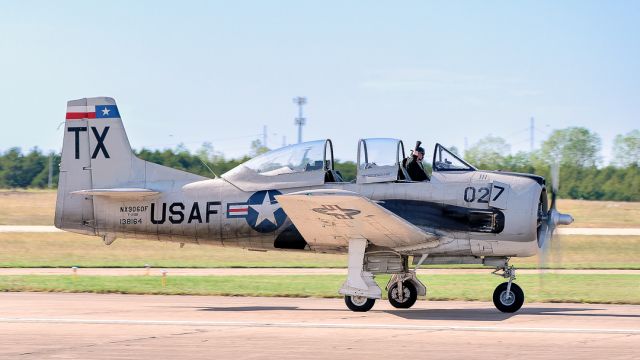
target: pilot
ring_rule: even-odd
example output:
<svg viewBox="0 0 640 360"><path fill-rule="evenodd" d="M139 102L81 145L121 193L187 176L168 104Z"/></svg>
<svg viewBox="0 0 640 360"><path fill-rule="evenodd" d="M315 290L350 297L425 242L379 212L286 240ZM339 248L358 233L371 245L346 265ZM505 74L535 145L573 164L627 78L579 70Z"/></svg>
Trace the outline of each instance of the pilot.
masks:
<svg viewBox="0 0 640 360"><path fill-rule="evenodd" d="M412 152L410 156L406 158L405 165L406 169L409 176L413 181L421 181L430 180L423 166L422 162L424 158L425 152L424 148L420 146L421 142L417 141L415 149Z"/></svg>

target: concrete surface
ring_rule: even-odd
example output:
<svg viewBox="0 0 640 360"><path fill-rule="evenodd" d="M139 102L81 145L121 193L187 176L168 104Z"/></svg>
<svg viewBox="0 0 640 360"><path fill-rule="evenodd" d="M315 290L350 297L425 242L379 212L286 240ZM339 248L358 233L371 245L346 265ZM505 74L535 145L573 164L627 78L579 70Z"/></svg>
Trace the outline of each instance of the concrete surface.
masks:
<svg viewBox="0 0 640 360"><path fill-rule="evenodd" d="M348 311L340 299L239 298L227 297L76 294L45 293L1 293L0 298L0 358L15 359L311 359L380 359L392 358L465 359L496 357L527 359L638 359L640 352L640 306L620 305L548 304L528 304L517 314L501 314L490 303L474 302L435 302L419 301L413 309L399 310L380 300L369 313L355 313Z"/></svg>

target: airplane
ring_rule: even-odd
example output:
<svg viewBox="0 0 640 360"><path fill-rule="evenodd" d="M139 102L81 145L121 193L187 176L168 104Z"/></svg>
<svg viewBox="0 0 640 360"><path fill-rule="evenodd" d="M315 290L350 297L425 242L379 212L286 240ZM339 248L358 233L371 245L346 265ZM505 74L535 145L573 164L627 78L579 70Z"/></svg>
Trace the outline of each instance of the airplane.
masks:
<svg viewBox="0 0 640 360"><path fill-rule="evenodd" d="M556 210L555 181L549 206L546 181L543 177L529 174L479 170L440 144L435 145L430 179L423 181L412 181L403 164L405 149L402 140L387 138L361 139L358 143L356 180L345 182L334 166L333 145L329 139L299 143L264 153L219 176L208 178L142 160L133 153L115 100L105 96L68 101L55 214L55 227L66 231L100 237L108 245L119 237L265 250L306 251L321 253L347 253L347 278L339 290L349 310L361 312L369 311L383 294L373 277L379 274L392 274L386 288L390 304L397 308L411 308L419 296L426 296L426 286L416 277L416 269L425 264L480 264L495 269L492 273L507 279L493 290L493 303L499 311L510 313L518 311L524 303L524 292L515 282L516 270L509 262L511 258L532 256L548 246L557 225L573 223L573 218ZM414 269L408 264L411 256Z"/></svg>

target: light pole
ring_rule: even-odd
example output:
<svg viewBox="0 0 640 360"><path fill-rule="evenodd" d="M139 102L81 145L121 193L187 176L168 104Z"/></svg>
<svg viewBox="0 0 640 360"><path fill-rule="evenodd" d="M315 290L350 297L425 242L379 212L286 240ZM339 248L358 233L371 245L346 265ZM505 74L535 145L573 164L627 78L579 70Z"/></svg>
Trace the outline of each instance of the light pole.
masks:
<svg viewBox="0 0 640 360"><path fill-rule="evenodd" d="M307 98L305 97L298 96L293 99L294 104L297 104L299 109L298 115L299 116L295 118L295 123L298 127L298 143L302 143L302 127L306 124L306 120L303 116L303 107L307 102Z"/></svg>

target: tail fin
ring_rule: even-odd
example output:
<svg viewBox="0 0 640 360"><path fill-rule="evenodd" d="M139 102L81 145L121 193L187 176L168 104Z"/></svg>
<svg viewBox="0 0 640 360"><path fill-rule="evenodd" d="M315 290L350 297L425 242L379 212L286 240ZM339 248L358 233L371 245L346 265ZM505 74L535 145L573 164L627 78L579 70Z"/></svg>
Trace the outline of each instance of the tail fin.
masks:
<svg viewBox="0 0 640 360"><path fill-rule="evenodd" d="M200 176L143 161L134 155L125 131L115 100L107 97L97 97L68 101L57 197L55 221L56 227L75 232L94 235L96 227L93 195L106 193L110 190L138 188L142 190L152 188L157 191L169 190L177 185L207 179Z"/></svg>

